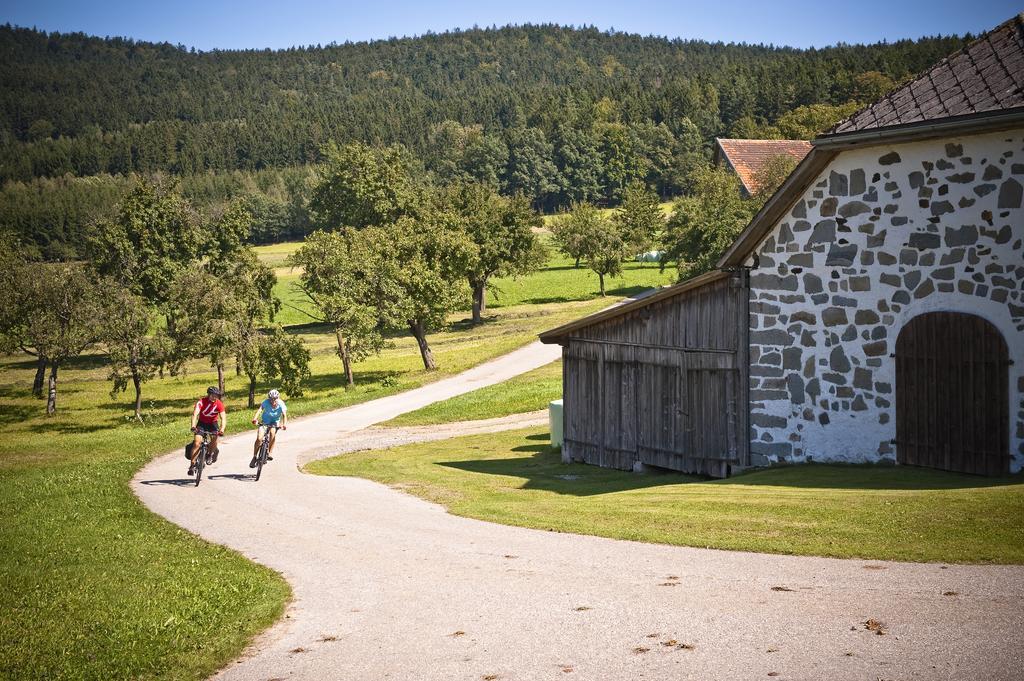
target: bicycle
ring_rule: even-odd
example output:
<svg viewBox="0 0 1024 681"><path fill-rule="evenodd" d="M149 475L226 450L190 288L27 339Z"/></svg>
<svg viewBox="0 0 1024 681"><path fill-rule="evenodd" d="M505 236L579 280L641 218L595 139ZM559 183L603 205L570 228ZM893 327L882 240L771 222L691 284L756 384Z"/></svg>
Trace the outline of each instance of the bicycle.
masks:
<svg viewBox="0 0 1024 681"><path fill-rule="evenodd" d="M204 430L197 433L202 435L202 443L200 446L198 454L194 460L195 482L195 487L200 484L202 473L205 468L211 433Z"/></svg>
<svg viewBox="0 0 1024 681"><path fill-rule="evenodd" d="M264 464L266 463L269 455L270 437L270 430L272 427L276 438L276 432L280 429L280 425L273 425L259 424L258 429L262 428L265 429L260 448L256 458L256 467L255 480L259 481Z"/></svg>

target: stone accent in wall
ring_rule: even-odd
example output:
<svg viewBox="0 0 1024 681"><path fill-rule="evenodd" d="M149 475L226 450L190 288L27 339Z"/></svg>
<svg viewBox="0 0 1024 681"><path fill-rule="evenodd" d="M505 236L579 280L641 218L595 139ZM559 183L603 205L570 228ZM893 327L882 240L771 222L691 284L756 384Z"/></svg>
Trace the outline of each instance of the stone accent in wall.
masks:
<svg viewBox="0 0 1024 681"><path fill-rule="evenodd" d="M752 464L761 466L783 461L834 460L869 462L896 458L891 441L895 435L894 352L898 332L910 318L931 310L1000 310L1009 325L1001 330L1013 354L1024 344L1024 133L1016 132L841 153L757 251L762 265L751 273L751 358ZM1012 445L1015 471L1024 466L1024 360L1011 367Z"/></svg>

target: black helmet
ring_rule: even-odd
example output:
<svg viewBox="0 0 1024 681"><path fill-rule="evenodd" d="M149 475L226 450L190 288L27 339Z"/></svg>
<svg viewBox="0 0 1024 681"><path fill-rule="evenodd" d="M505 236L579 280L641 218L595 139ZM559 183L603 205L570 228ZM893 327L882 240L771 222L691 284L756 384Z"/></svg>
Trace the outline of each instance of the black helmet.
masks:
<svg viewBox="0 0 1024 681"><path fill-rule="evenodd" d="M222 391L216 386L210 386L207 390L207 395L214 395L218 397L223 395Z"/></svg>

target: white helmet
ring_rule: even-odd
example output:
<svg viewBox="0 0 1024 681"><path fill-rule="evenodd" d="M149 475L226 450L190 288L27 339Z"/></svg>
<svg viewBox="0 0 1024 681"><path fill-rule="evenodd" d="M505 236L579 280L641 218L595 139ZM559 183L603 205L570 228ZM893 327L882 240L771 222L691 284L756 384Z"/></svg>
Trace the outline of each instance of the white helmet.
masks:
<svg viewBox="0 0 1024 681"><path fill-rule="evenodd" d="M267 395L269 399L274 400L279 398L280 394L278 390L274 389L273 389L269 391Z"/></svg>

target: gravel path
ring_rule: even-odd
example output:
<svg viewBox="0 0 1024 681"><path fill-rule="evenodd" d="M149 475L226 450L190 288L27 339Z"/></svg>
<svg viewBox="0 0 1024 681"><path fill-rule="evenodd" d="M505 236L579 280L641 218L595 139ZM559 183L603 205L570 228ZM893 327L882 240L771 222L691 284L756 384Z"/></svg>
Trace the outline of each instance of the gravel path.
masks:
<svg viewBox="0 0 1024 681"><path fill-rule="evenodd" d="M284 620L257 639L241 659L216 675L222 679L405 679L409 680L552 679L1021 679L1024 668L1024 566L952 566L780 556L662 546L508 527L448 515L442 508L366 480L304 475L295 463L333 454L362 441L388 444L378 429L355 436L351 433L436 400L502 380L553 360L560 349L534 345L460 375L404 394L297 421L282 435L280 453L258 484L249 476L250 434L225 439L220 461L197 489L184 478L185 461L178 452L158 459L139 472L132 486L147 506L187 529L282 572L296 593ZM870 620L881 622L883 636L865 626Z"/></svg>

